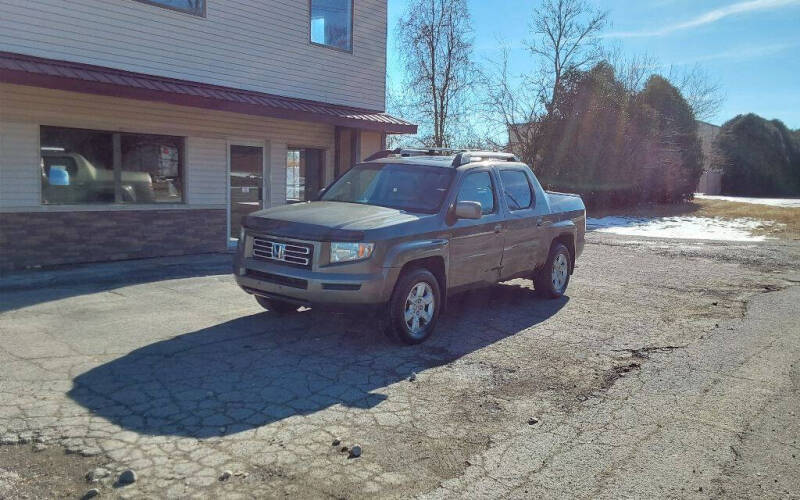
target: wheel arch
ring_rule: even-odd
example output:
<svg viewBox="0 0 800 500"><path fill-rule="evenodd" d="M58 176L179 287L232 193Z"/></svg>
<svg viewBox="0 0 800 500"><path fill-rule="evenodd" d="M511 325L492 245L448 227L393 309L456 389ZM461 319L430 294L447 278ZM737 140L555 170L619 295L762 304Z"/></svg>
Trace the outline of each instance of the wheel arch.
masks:
<svg viewBox="0 0 800 500"><path fill-rule="evenodd" d="M570 232L564 232L559 234L555 237L551 243L550 250L557 243L563 244L568 250L570 254L570 273L571 275L574 271L576 256L576 250L575 235Z"/></svg>
<svg viewBox="0 0 800 500"><path fill-rule="evenodd" d="M434 255L432 256L414 259L407 262L403 265L398 275L398 279L408 272L412 270L420 268L425 269L431 272L437 280L439 286L443 312L447 306L447 278L446 263L444 257L440 255Z"/></svg>

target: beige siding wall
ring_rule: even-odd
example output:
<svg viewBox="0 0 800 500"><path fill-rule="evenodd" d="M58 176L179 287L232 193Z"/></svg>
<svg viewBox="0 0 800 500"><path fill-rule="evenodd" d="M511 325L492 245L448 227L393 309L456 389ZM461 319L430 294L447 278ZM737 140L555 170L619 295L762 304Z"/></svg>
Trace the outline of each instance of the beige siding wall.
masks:
<svg viewBox="0 0 800 500"><path fill-rule="evenodd" d="M208 0L206 19L131 0L0 0L0 50L111 67L132 71L235 87L276 94L381 110L384 109L385 85L387 0L354 0L354 29L352 53L311 45L309 41L309 2L305 0Z"/></svg>
<svg viewBox="0 0 800 500"><path fill-rule="evenodd" d="M361 136L361 155L360 157L362 161L371 155L381 150L382 134L378 132L362 131Z"/></svg>
<svg viewBox="0 0 800 500"><path fill-rule="evenodd" d="M227 201L225 188L227 180L227 142L223 139L198 137L194 136L187 139L187 161L186 189L187 203L192 204L224 205Z"/></svg>
<svg viewBox="0 0 800 500"><path fill-rule="evenodd" d="M186 190L188 207L225 208L227 200L227 144L242 141L264 144L266 148L270 199L272 205L285 203L286 144L326 149L326 165L333 163L334 129L331 125L274 119L139 101L96 96L14 85L0 84L0 209L11 210L29 207L41 210L74 210L76 207L40 207L39 125L46 125L117 131L175 135L187 137ZM140 209L144 207L127 205L126 209ZM109 205L97 205L105 210Z"/></svg>
<svg viewBox="0 0 800 500"><path fill-rule="evenodd" d="M38 126L28 123L7 122L0 120L0 205L29 206L38 206L40 201L39 146L39 131ZM0 98L0 107L3 102Z"/></svg>

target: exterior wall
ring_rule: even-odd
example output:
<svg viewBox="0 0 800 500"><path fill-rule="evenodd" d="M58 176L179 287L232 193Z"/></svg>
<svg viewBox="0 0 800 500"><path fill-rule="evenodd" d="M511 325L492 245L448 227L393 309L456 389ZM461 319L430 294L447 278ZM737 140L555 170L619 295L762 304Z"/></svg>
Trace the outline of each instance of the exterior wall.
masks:
<svg viewBox="0 0 800 500"><path fill-rule="evenodd" d="M0 207L4 204L18 206L31 206L34 199L38 200L40 188L37 183L41 183L37 168L30 168L30 159L39 155L38 125L27 123L10 123L4 122L0 118L0 153L2 160L0 170ZM0 94L0 103L3 103L1 92Z"/></svg>
<svg viewBox="0 0 800 500"><path fill-rule="evenodd" d="M0 210L25 209L62 211L69 208L62 206L40 206L39 143L39 125L184 136L188 138L185 165L186 201L185 208L227 208L227 143L239 141L264 144L271 152L267 166L267 176L269 180L270 206L285 203L285 173L287 144L326 150L326 165L333 163L334 126L316 123L290 121L162 104L13 85L0 84L0 132Z"/></svg>
<svg viewBox="0 0 800 500"><path fill-rule="evenodd" d="M698 135L700 139L702 151L704 156L704 162L703 164L704 170L709 170L711 166L713 157L713 143L720 132L720 127L715 125L700 121L698 121Z"/></svg>
<svg viewBox="0 0 800 500"><path fill-rule="evenodd" d="M382 149L382 136L381 132L361 131L361 153L360 158L363 160L376 152L381 151Z"/></svg>
<svg viewBox="0 0 800 500"><path fill-rule="evenodd" d="M722 171L711 170L714 151L713 144L720 132L721 127L702 121L698 121L698 135L700 139L703 156L703 172L695 192L711 195L717 195L721 193L721 185Z"/></svg>
<svg viewBox="0 0 800 500"><path fill-rule="evenodd" d="M377 110L384 110L387 18L387 0L354 0L353 47L352 53L310 44L309 38L309 1L303 0L208 0L206 18L199 17L131 0L0 0L0 51L4 51L91 64L144 73Z"/></svg>
<svg viewBox="0 0 800 500"><path fill-rule="evenodd" d="M0 218L0 271L35 266L48 266L64 264L191 254L226 251L226 243L222 237L226 229L226 210L158 210L128 211L98 211L47 213L3 213Z"/></svg>
<svg viewBox="0 0 800 500"><path fill-rule="evenodd" d="M709 171L707 170L701 175L696 192L709 195L717 195L721 194L721 189L722 171Z"/></svg>
<svg viewBox="0 0 800 500"><path fill-rule="evenodd" d="M0 269L69 263L225 250L227 242L228 178L228 144L240 142L265 146L267 206L285 204L286 144L326 150L325 165L333 165L334 127L326 124L291 121L21 86L0 84L0 265ZM42 205L39 140L39 125L183 136L187 138L184 165L185 203L176 205Z"/></svg>

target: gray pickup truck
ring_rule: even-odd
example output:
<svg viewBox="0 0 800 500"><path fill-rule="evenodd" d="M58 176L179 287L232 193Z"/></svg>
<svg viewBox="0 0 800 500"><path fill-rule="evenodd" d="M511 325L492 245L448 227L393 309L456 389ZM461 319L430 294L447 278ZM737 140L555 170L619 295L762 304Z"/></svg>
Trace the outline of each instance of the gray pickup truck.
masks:
<svg viewBox="0 0 800 500"><path fill-rule="evenodd" d="M387 308L389 330L400 340L414 345L430 337L450 295L462 291L516 278L531 278L540 294L556 299L565 293L578 256L583 251L586 217L584 204L579 196L545 192L529 167L507 153L469 152L447 155L432 151L391 150L378 153L346 172L322 192L317 201L265 209L245 217L233 269L237 283L265 308L277 313L296 311L300 306L351 305L371 305Z"/></svg>

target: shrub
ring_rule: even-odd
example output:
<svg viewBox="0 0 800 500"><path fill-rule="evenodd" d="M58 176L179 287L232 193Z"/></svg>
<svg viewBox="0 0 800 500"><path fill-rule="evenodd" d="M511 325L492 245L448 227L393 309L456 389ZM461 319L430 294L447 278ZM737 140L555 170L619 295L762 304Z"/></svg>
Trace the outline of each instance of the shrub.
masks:
<svg viewBox="0 0 800 500"><path fill-rule="evenodd" d="M674 202L692 196L702 170L702 155L695 119L690 107L677 89L661 76L651 77L642 92L630 94L616 77L610 65L602 62L587 72L573 72L567 75L561 97L549 119L544 124L545 134L542 158L536 165L537 175L549 188L580 193L589 206L625 206L648 202Z"/></svg>
<svg viewBox="0 0 800 500"><path fill-rule="evenodd" d="M796 132L792 132L779 120L769 121L755 114L738 115L724 124L714 144L714 167L719 168L723 171L722 184L723 193L733 195L758 196L793 196L800 195L800 138Z"/></svg>

